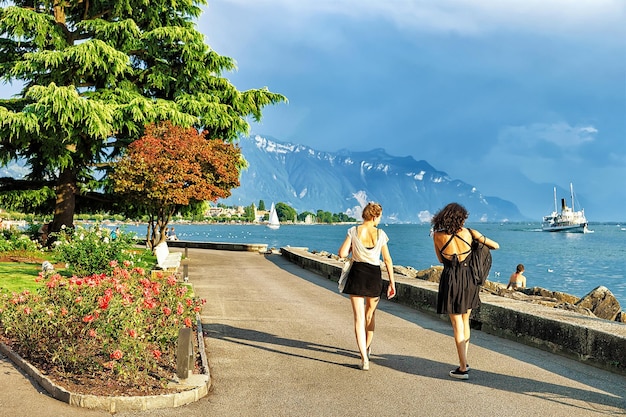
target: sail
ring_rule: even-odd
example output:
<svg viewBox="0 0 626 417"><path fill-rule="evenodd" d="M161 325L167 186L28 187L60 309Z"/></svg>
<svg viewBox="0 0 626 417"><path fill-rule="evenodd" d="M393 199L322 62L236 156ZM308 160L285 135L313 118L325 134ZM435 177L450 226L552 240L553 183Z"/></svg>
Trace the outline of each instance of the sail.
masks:
<svg viewBox="0 0 626 417"><path fill-rule="evenodd" d="M272 203L269 216L269 221L267 225L267 227L268 227L272 229L278 229L280 226L279 220L276 212L274 203Z"/></svg>

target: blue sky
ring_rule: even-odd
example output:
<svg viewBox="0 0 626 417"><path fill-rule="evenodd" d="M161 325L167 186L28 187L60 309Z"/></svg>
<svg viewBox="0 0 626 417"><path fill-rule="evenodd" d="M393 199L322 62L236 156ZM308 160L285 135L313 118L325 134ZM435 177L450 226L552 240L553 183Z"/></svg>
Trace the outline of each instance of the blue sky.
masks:
<svg viewBox="0 0 626 417"><path fill-rule="evenodd" d="M252 132L326 151L384 149L391 155L424 159L453 178L475 185L483 194L497 196L515 202L525 215L537 218L553 209L553 185L568 190L571 181L590 221L626 220L626 3L622 0L402 0L378 1L362 0L212 0L197 24L213 50L236 59L239 71L225 75L241 90L265 86L288 97L289 103L266 108L262 122L252 126Z"/></svg>
<svg viewBox="0 0 626 417"><path fill-rule="evenodd" d="M264 87L287 96L289 103L266 108L261 124L252 124L252 132L326 151L386 149L388 154L426 160L437 169L477 187L483 194L511 200L525 215L538 220L553 208L552 186L568 189L571 181L590 221L626 221L626 2L622 0L282 0L210 0L198 22L198 29L206 35L206 41L216 52L236 59L239 71L225 74L239 90ZM1 85L0 94L7 97L13 88Z"/></svg>

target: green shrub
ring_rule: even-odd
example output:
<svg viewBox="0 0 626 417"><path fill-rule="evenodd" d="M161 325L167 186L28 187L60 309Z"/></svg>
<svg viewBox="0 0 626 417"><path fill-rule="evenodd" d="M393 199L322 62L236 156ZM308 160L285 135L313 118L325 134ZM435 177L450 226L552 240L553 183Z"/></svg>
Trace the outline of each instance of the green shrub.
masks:
<svg viewBox="0 0 626 417"><path fill-rule="evenodd" d="M55 240L53 245L55 255L59 262L67 263L67 271L81 277L103 272L112 260L122 264L126 261L134 261L137 265L135 252L131 250L135 243L133 233L121 233L113 239L110 230L97 224L87 229L81 226L74 228L64 228L58 233L50 234Z"/></svg>
<svg viewBox="0 0 626 417"><path fill-rule="evenodd" d="M8 229L5 228L0 230L0 252L15 251L36 251L39 247L38 243L34 241L25 233L15 227Z"/></svg>

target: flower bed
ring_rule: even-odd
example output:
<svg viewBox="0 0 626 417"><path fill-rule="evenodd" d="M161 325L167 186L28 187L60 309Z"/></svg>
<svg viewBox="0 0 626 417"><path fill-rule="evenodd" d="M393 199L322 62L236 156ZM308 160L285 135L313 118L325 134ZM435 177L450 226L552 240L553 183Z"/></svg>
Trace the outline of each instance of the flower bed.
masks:
<svg viewBox="0 0 626 417"><path fill-rule="evenodd" d="M164 390L167 383L175 373L177 333L182 326L193 327L196 313L200 311L203 300L194 299L188 286L178 282L173 275L157 274L148 278L144 269L132 266L129 260L120 265L113 260L105 272L84 277L64 277L57 273L47 276L42 272L39 279L44 281L45 287L37 292L24 291L20 293L0 292L0 327L5 339L14 350L44 373L54 374L56 378L85 388L82 393L90 393L89 385L98 385L102 396L102 383L111 386L112 395L136 395L140 392L151 395L156 390Z"/></svg>

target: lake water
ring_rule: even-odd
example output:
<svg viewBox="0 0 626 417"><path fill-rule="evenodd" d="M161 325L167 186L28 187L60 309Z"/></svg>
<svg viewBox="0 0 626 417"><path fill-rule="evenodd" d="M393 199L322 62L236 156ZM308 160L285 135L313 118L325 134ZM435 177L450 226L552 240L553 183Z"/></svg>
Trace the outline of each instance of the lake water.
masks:
<svg viewBox="0 0 626 417"><path fill-rule="evenodd" d="M500 250L492 251L493 265L488 280L507 284L518 263L524 264L528 287L537 286L582 297L601 284L610 289L620 302L622 309L626 309L626 227L618 225L593 224L589 227L594 233L582 234L541 232L539 223L522 224L518 223L467 224L500 243ZM269 248L279 248L284 246L305 247L312 251L327 251L336 254L350 225L283 225L277 230L272 230L262 225L184 224L174 224L176 233L180 240L215 242L250 243L267 244ZM438 263L433 247L432 239L429 235L430 225L380 224L390 238L389 248L395 265L410 266L420 271ZM140 237L145 236L146 225L134 226L124 226L126 230L136 232Z"/></svg>

